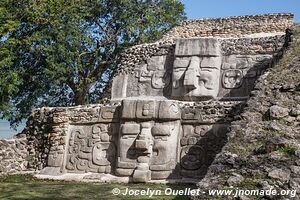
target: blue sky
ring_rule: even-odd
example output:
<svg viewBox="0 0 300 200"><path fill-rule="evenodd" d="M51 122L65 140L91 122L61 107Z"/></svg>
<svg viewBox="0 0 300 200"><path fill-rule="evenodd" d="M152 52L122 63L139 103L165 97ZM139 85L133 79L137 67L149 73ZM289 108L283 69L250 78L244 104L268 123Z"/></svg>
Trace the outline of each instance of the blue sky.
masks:
<svg viewBox="0 0 300 200"><path fill-rule="evenodd" d="M186 9L185 11L189 19L204 18L213 18L233 16L248 15L260 14L273 13L287 12L295 14L295 22L300 22L300 0L181 0L185 5Z"/></svg>

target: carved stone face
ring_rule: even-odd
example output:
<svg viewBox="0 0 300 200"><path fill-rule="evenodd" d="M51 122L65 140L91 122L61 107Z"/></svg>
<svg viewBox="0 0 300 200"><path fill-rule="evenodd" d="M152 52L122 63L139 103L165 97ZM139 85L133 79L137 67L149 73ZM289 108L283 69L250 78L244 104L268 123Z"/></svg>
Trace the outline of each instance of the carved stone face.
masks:
<svg viewBox="0 0 300 200"><path fill-rule="evenodd" d="M177 57L174 62L173 75L173 81L172 96L176 98L181 98L184 100L203 99L207 99L216 98L218 94L219 88L221 57L206 57L192 56L190 57Z"/></svg>
<svg viewBox="0 0 300 200"><path fill-rule="evenodd" d="M221 56L218 40L214 39L206 38L196 38L194 39L181 39L176 42L175 54L175 58L173 67L172 86L172 97L176 99L183 100L205 100L215 98L217 97L219 91L220 79L220 70L222 61Z"/></svg>
<svg viewBox="0 0 300 200"><path fill-rule="evenodd" d="M172 101L137 100L123 100L122 113L122 123L119 136L118 156L116 174L120 176L132 176L134 182L146 182L152 179L166 179L172 172L176 165L178 136L180 131L180 110L177 104Z"/></svg>

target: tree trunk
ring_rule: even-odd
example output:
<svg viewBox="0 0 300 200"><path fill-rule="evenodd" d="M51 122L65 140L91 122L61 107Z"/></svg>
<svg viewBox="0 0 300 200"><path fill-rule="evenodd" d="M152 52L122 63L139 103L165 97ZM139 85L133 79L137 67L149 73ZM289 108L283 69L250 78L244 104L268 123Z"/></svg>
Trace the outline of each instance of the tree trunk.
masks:
<svg viewBox="0 0 300 200"><path fill-rule="evenodd" d="M74 90L75 96L75 103L76 107L78 105L83 105L87 103L86 98L88 94L87 90L83 88L81 88L79 89L75 91Z"/></svg>

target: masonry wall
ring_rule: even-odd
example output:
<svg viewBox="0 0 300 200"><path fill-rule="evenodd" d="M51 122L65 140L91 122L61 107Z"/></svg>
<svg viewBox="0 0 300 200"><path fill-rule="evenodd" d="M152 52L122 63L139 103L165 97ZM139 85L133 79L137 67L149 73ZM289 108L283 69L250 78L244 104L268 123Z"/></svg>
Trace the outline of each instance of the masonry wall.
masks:
<svg viewBox="0 0 300 200"><path fill-rule="evenodd" d="M42 108L35 110L29 118L26 127L22 133L10 140L1 140L0 153L1 158L0 167L1 172L15 172L41 170L45 173L83 173L87 172L102 173L125 177L131 177L137 182L146 182L153 179L182 178L200 178L204 176L209 166L226 141L226 134L230 128L230 124L238 115L250 94L255 81L283 53L290 36L284 32L292 23L292 14L277 14L217 19L207 19L187 21L171 30L163 39L154 43L135 46L127 50L122 54L118 70L115 76L111 91L113 101L103 104L65 108ZM205 77L202 81L210 84L199 85L193 72L201 73L198 77ZM181 88L173 85L177 80ZM199 90L190 93L195 87ZM261 35L252 35L257 33L265 33ZM163 163L164 159L169 162Z"/></svg>
<svg viewBox="0 0 300 200"><path fill-rule="evenodd" d="M249 35L259 33L266 33L285 32L286 29L293 25L293 14L287 14L276 14L258 15L240 16L223 18L209 19L200 19L188 20L177 26L163 37L168 39L175 38L180 38L203 37L241 37L244 35Z"/></svg>
<svg viewBox="0 0 300 200"><path fill-rule="evenodd" d="M172 54L175 48L175 40L181 38L188 38L211 37L218 38L222 44L222 50L225 55L236 54L271 54L281 48L285 33L288 28L293 25L293 14L268 14L264 15L260 15L209 19L204 19L188 20L170 30L161 40L152 43L137 45L127 49L121 54L119 62L115 76L122 74L133 74L135 66L147 63L147 60L153 56L164 56ZM105 97L110 99L112 83L110 81L110 87L108 87Z"/></svg>

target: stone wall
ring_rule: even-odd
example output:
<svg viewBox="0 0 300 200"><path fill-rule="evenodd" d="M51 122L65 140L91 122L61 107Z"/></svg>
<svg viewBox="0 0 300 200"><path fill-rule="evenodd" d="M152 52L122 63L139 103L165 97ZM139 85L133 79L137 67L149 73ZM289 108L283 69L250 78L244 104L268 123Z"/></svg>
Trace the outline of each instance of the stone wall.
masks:
<svg viewBox="0 0 300 200"><path fill-rule="evenodd" d="M199 73L206 73L206 77L214 76L217 79L208 81L214 83L213 90L207 89L201 93L206 93L206 96L211 93L211 97L220 99L224 98L228 99L243 98L247 98L252 88L251 87L258 76L268 67L272 64L272 58L280 53L285 43L286 37L282 34L274 36L253 38L241 38L227 39L205 38L177 39L174 45L165 46L164 51L160 52L159 49L150 57L145 56L140 59L136 59L139 54L132 49L132 53L126 54L124 60L133 60L130 62L124 61L120 66L120 72L116 75L114 83L111 93L113 100L122 99L128 97L135 97L148 96L165 97L173 99L195 100L196 96L200 97L205 95L200 95L193 92L185 95L185 98L180 97L190 89L188 88L184 89L181 80L187 68L191 68L194 66L188 66L192 58L197 60L195 66L201 61L203 66L200 72L190 70L190 77L186 74L187 79L195 80L192 75ZM204 72L210 64L215 65L215 71L209 74ZM176 89L172 86L176 81L176 75L181 86ZM234 76L237 82L229 84L228 80ZM206 44L213 44L216 46L210 46ZM172 69L174 65L177 69ZM139 46L134 48L139 49ZM210 70L214 69L212 66Z"/></svg>
<svg viewBox="0 0 300 200"><path fill-rule="evenodd" d="M1 162L2 165L12 166L13 170L1 172L9 172L41 170L41 174L56 175L67 173L84 173L88 172L110 174L123 177L133 177L134 182L146 182L152 180L174 179L175 180L200 178L205 175L205 169L209 166L218 150L223 144L230 123L243 106L243 102L238 101L228 102L206 102L190 103L168 100L137 100L124 100L121 104L99 105L65 108L45 108L36 110L30 118L23 133L13 140L19 144L21 140L25 142L22 148L16 146L17 150L24 150L21 158L11 157L10 152L13 148L13 143L5 150L8 154L6 162ZM23 161L21 165L14 161ZM146 165L148 165L148 170L144 170ZM194 158L195 153L200 154Z"/></svg>
<svg viewBox="0 0 300 200"><path fill-rule="evenodd" d="M281 32L285 32L286 29L293 25L293 14L269 14L265 15L260 15L240 16L223 18L209 19L200 19L188 20L177 26L163 37L168 39L175 38L180 38L203 37L241 37L244 35L249 35L258 33Z"/></svg>
<svg viewBox="0 0 300 200"><path fill-rule="evenodd" d="M65 124L65 115L66 109L54 108L40 108L33 111L27 121L25 129L11 139L1 139L1 153L2 159L0 172L5 173L7 172L12 173L20 171L32 171L39 170L46 166L52 160L52 154L49 152L55 152L55 156L61 154L65 148L64 141L64 137L68 128L68 124Z"/></svg>
<svg viewBox="0 0 300 200"><path fill-rule="evenodd" d="M29 153L27 147L27 142L28 144L27 138L23 135L18 135L20 136L16 136L12 139L1 139L0 142L0 157L1 161L0 170L1 173L14 173L24 171L28 169L28 163L30 160Z"/></svg>
<svg viewBox="0 0 300 200"><path fill-rule="evenodd" d="M29 169L41 170L40 173L48 175L81 174L89 173L106 176L119 180L124 176L128 181L143 182L167 180L179 182L190 181L196 181L204 176L208 168L227 141L227 134L231 128L231 122L237 118L242 110L259 76L277 60L284 50L290 35L285 33L285 29L292 24L292 15L286 14L278 14L227 18L229 19L194 20L186 22L174 29L161 40L151 44L138 45L128 49L122 54L118 70L113 80L111 91L111 97L110 103L66 108L45 108L37 109L28 120L26 128L20 136L9 142L2 151L6 156L0 166L13 165L14 172ZM13 149L19 142L23 153L18 155L21 165L16 166L10 156ZM207 34L216 29L221 31L219 36L201 35L199 30L205 30ZM242 24L247 31L238 34L232 35L242 29ZM190 30L191 34L186 38L184 29Z"/></svg>
<svg viewBox="0 0 300 200"><path fill-rule="evenodd" d="M120 63L118 67L118 73L122 73L131 72L131 67L144 61L148 58L155 55L167 55L174 47L174 40L181 38L213 37L218 38L236 38L255 37L261 45L264 36L266 37L270 34L284 34L287 28L293 25L293 14L267 14L265 15L244 16L234 17L211 19L202 19L188 20L170 30L162 39L156 42L147 44L137 45L128 49L122 54ZM246 40L239 40L240 43L251 43L250 40L244 39ZM232 45L237 41L233 40L229 40L228 45ZM218 34L218 32L222 32L222 34ZM238 48L241 44L237 44ZM269 38L265 39L269 41ZM224 44L227 44L226 40Z"/></svg>

